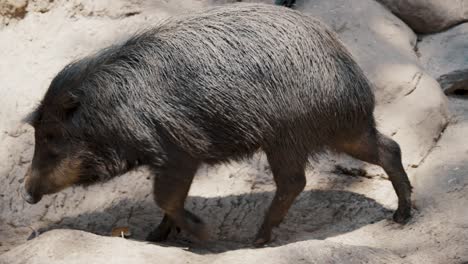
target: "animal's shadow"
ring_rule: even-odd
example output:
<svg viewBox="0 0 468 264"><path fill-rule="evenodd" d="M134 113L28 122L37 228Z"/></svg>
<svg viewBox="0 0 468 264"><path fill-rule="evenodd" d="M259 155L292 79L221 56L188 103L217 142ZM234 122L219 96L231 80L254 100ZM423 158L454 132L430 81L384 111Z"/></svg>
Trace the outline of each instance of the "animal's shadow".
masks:
<svg viewBox="0 0 468 264"><path fill-rule="evenodd" d="M277 246L299 241L313 239L323 239L346 233L377 221L391 218L391 211L374 200L359 194L346 191L334 190L310 190L302 193L292 206L282 224L274 230L274 240L269 246ZM200 254L218 252L250 247L255 235L273 196L275 192L262 192L209 198L201 197L188 197L186 204L186 208L203 218L209 228L211 236L210 242L198 242L183 231L178 234L174 230L168 240L160 245L187 247L192 251ZM40 233L53 229L62 228L78 229L102 235L110 235L112 229L118 226L129 226L131 233L131 238L143 241L148 233L158 224L162 217L162 213L150 198L144 201L135 201L124 199L103 211L87 213L72 217L66 217L41 229Z"/></svg>

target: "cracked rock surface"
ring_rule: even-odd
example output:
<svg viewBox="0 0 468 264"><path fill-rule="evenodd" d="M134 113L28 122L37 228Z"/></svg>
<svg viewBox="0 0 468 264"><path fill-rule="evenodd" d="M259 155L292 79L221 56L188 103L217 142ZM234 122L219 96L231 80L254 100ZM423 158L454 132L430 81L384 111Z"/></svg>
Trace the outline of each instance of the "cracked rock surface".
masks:
<svg viewBox="0 0 468 264"><path fill-rule="evenodd" d="M235 1L201 0L117 0L28 0L26 4L24 17L9 18L8 23L0 23L0 173L0 263L98 263L119 262L152 263L154 259L175 263L336 263L461 263L468 262L468 211L465 206L468 201L468 145L465 138L468 133L468 102L465 96L446 97L436 79L444 74L468 68L460 55L467 53L465 23L446 31L418 39L412 29L375 0L296 0L296 9L320 18L338 33L374 85L377 99L376 113L380 129L401 144L404 163L414 187L414 216L406 226L400 226L391 220L392 212L397 206L396 194L382 169L339 155L327 155L307 169L307 188L296 201L282 224L274 232L274 241L266 249L251 249L250 244L263 218L263 214L274 194L275 186L264 155L260 153L243 162L200 168L190 191L186 206L209 224L210 243L198 243L186 233L173 234L165 244L153 244L142 242L147 234L163 218L151 195L151 176L144 167L108 182L85 188L71 188L47 197L34 206L24 203L18 192L32 157L34 142L32 129L19 121L40 101L54 75L69 62L122 39L134 31L157 22L169 16L214 4L229 4ZM130 227L131 240L109 237L114 227ZM0 13L3 19L5 10L2 1Z"/></svg>

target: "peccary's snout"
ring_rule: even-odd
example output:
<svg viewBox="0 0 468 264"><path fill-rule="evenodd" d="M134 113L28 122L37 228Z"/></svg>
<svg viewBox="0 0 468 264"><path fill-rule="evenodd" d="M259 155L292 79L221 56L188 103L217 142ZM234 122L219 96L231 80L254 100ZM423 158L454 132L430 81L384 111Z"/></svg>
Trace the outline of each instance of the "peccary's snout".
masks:
<svg viewBox="0 0 468 264"><path fill-rule="evenodd" d="M35 204L41 200L41 196L38 197L40 198L36 198L25 189L27 188L22 188L21 191L21 195L24 200L30 204Z"/></svg>
<svg viewBox="0 0 468 264"><path fill-rule="evenodd" d="M42 196L40 189L34 182L34 178L31 168L29 168L25 176L25 183L23 187L20 192L21 195L24 200L30 204L35 204L37 203L41 200Z"/></svg>

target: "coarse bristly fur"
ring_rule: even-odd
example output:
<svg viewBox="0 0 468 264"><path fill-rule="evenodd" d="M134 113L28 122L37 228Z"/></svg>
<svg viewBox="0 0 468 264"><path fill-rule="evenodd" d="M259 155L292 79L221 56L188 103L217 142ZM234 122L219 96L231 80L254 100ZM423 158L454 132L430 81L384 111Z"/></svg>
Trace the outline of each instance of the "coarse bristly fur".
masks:
<svg viewBox="0 0 468 264"><path fill-rule="evenodd" d="M261 5L235 5L213 8L204 12L170 19L155 28L134 36L121 45L111 47L97 54L67 66L55 79L43 102L53 101L65 93L74 94L81 106L73 122L81 128L79 132L111 139L118 144L127 142L141 150L160 150L160 137L164 135L187 152L203 160L213 162L245 156L259 149L281 144L312 154L369 126L373 121L374 97L366 77L334 34L318 21L300 13ZM77 80L70 84L70 79Z"/></svg>
<svg viewBox="0 0 468 264"><path fill-rule="evenodd" d="M318 20L287 8L257 4L237 4L212 8L169 19L157 26L133 36L121 44L112 46L94 55L72 63L63 69L55 78L31 121L35 127L37 142L48 123L53 123L69 143L79 146L72 156L80 160L83 182L108 179L138 165L147 165L161 173L189 159L185 168L188 175L202 162L211 164L246 157L261 149L276 163L272 169L275 175L283 173L280 168L284 167L300 176L304 160L329 148L349 153L364 160L378 164L389 170L401 172L398 163L401 159L398 145L377 132L374 123L374 96L368 80L334 33ZM304 181L298 177L298 191ZM391 152L388 160L384 160L385 152Z"/></svg>

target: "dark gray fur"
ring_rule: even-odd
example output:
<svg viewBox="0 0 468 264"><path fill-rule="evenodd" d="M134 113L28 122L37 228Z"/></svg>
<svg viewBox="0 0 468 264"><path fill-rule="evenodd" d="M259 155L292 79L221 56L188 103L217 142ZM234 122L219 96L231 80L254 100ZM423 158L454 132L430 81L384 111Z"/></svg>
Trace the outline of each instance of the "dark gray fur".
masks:
<svg viewBox="0 0 468 264"><path fill-rule="evenodd" d="M128 135L134 142L135 136L152 152L162 150L158 144L161 133L154 133L155 127L162 129L175 143L194 157L213 162L244 156L259 149L282 144L297 151L313 153L336 142L359 133L373 123L374 97L366 77L334 34L318 21L300 13L279 8L260 5L235 5L208 10L204 12L168 20L159 26L134 37L122 45L113 47L91 58L86 67L91 69L80 85L70 91L79 95L82 108L80 123L104 131L92 131L92 135L107 134L110 127L119 135ZM102 115L94 115L98 110Z"/></svg>

